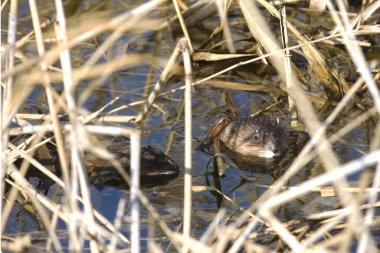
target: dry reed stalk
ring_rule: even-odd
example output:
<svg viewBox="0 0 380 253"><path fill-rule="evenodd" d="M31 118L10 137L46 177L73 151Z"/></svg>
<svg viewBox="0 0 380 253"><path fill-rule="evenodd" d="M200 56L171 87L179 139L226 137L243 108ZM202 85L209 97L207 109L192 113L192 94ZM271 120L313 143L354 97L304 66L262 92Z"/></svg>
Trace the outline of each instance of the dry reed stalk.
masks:
<svg viewBox="0 0 380 253"><path fill-rule="evenodd" d="M12 187L8 193L7 196L7 200L6 204L2 210L1 216L1 220L5 222L1 222L1 229L4 229L5 226L10 214L13 206L18 196L19 190L20 189L16 187ZM18 171L17 170L17 174L19 178L25 176L28 170L30 162L29 160L24 160L21 165ZM40 132L41 135L37 135L30 138L34 138L31 142L32 147L33 146L40 141L42 136L44 134ZM10 158L14 159L14 155L13 157L10 152L6 152L6 154L10 153L8 158ZM11 172L10 174L9 168L6 173L11 177L12 177ZM7 133L11 135L11 130L9 129ZM32 150L31 155L33 155L34 151L35 150ZM10 165L14 166L13 164ZM8 163L10 163L9 160Z"/></svg>
<svg viewBox="0 0 380 253"><path fill-rule="evenodd" d="M63 181L50 171L48 170L42 165L40 163L24 152L14 148L13 152L17 153L15 154L20 154L23 158L27 159L30 163L31 164L38 169L44 174L54 181L55 183L64 189L69 186L63 182ZM117 227L113 227L111 223L103 216L98 212L94 209L94 214L97 219L113 233L113 237L116 238L117 235L122 241L123 241L127 243L130 243L129 242L123 235L118 232ZM83 203L83 199L78 196L77 195L77 199L82 203Z"/></svg>
<svg viewBox="0 0 380 253"><path fill-rule="evenodd" d="M139 201L137 193L140 187L140 164L141 142L141 135L140 131L136 130L132 132L130 137L131 141L130 146L131 144L131 181L130 190L131 212L131 253L140 253L140 208Z"/></svg>
<svg viewBox="0 0 380 253"><path fill-rule="evenodd" d="M41 63L41 69L43 73L43 77L42 79L45 86L47 99L50 113L49 112L49 117L54 126L53 131L57 145L57 149L60 163L62 169L63 179L67 188L67 193L71 192L69 184L69 166L66 159L66 155L64 149L64 142L63 138L59 124L58 114L59 108L57 108L53 96L53 91L49 77L47 73L48 69L48 65ZM45 54L45 49L41 27L36 3L34 0L30 0L29 2L35 37L36 35L36 39L38 54L41 56Z"/></svg>
<svg viewBox="0 0 380 253"><path fill-rule="evenodd" d="M215 233L217 233L217 229L221 229L217 226L223 226L224 221L226 214L226 210L222 207L215 216L211 223L210 224L204 232L199 240L201 247L197 248L192 248L192 252L196 253L197 252L202 252L202 251L205 246L206 245L211 244L215 236Z"/></svg>
<svg viewBox="0 0 380 253"><path fill-rule="evenodd" d="M39 216L39 220L43 225L43 226L47 231L51 240L54 245L55 249L59 252L63 252L62 246L59 241L58 237L55 232L54 227L50 226L50 221L49 216L46 212L38 198L35 198L33 194L30 194L30 192L27 192L27 201L31 201ZM19 184L16 184L9 180L5 180L13 187L18 188L19 191L24 192L22 188L21 188ZM15 173L19 175L14 177L18 179L18 181L16 182L20 183L20 178L24 178L23 177L24 176L17 173ZM24 185L28 185L28 182L24 179L27 182L23 182ZM11 169L15 171L15 168Z"/></svg>
<svg viewBox="0 0 380 253"><path fill-rule="evenodd" d="M217 6L216 7L220 20L220 27L223 28L223 34L225 38L227 47L229 52L233 54L236 53L235 46L234 48L232 34L228 23L227 14L228 8L231 6L232 2L231 0L227 2L227 1L218 0L213 3Z"/></svg>
<svg viewBox="0 0 380 253"><path fill-rule="evenodd" d="M54 174L53 172L48 169L35 159L31 156L25 153L27 152L20 150L18 150L14 145L10 144L10 146L12 149L12 153L16 155L18 155L22 158L26 160L28 160L28 162L39 170L44 174L46 175L51 179L58 185L62 187L62 188L65 187L65 184L61 181L59 177Z"/></svg>
<svg viewBox="0 0 380 253"><path fill-rule="evenodd" d="M168 155L171 149L175 136L176 132L172 130L172 131L169 132L168 138L166 146L164 153L167 155ZM181 104L181 106L178 111L176 118L176 121L178 121L182 118L184 110L185 102L184 104L184 100Z"/></svg>
<svg viewBox="0 0 380 253"><path fill-rule="evenodd" d="M285 68L285 77L286 85L288 89L292 89L293 85L293 76L290 58L291 57L290 52L288 48L288 38L287 27L286 10L285 6L284 6L281 11L281 30L283 47L285 50L284 64ZM298 114L296 108L296 106L290 95L288 95L288 99L289 109L291 124L292 129L294 129L299 125L298 122Z"/></svg>
<svg viewBox="0 0 380 253"><path fill-rule="evenodd" d="M12 187L8 195L7 203L2 210L1 218L2 220L1 226L3 230L5 225L14 204L17 198L18 194L18 189L20 189L16 187ZM18 172L19 177L24 177L29 167L30 160L24 160L21 165ZM32 136L29 141L32 139L31 146L33 146L37 143L39 142L43 135L43 133L39 134L41 135ZM13 152L7 152L5 153L9 154L7 158L14 159L14 154L11 153ZM23 145L19 145L23 148L25 148L25 146ZM33 155L34 150L32 150L31 155ZM10 161L7 162L10 164Z"/></svg>
<svg viewBox="0 0 380 253"><path fill-rule="evenodd" d="M182 245L189 250L193 249L197 249L202 248L202 253L210 253L214 252L212 248L206 245L201 244L199 241L191 237L186 237L182 234L178 233L175 233L172 238L172 243L176 243Z"/></svg>
<svg viewBox="0 0 380 253"><path fill-rule="evenodd" d="M161 1L157 1L146 4L145 8L139 8L139 10L131 11L130 13L130 17L127 22L123 23L113 31L111 35L107 37L107 38L85 63L77 75L75 75L74 82L75 87L84 77L88 77L90 72L94 72L94 68L96 68L96 63L119 38L123 36L125 32L132 29L136 29L136 27L146 16L155 7L161 3ZM106 79L108 75L111 75L115 71L109 71L110 64L108 62L105 69L98 69L101 71L96 74L101 76L102 80L97 81L100 85L102 81ZM136 56L140 59L133 64L137 65L146 60L139 56ZM85 101L86 95L88 96L90 94L82 94L85 96L81 96L80 101ZM143 29L149 29L149 26L145 26ZM131 119L128 120L124 122L130 121ZM125 65L128 62L124 62ZM125 68L126 66L122 67Z"/></svg>
<svg viewBox="0 0 380 253"><path fill-rule="evenodd" d="M330 11L331 15L334 20L344 39L344 43L351 58L367 85L372 96L372 98L379 114L380 114L380 93L372 77L370 69L365 58L361 49L358 45L357 40L354 33L349 21L348 14L346 10L344 2L339 0L337 2L340 12L341 20L335 11L331 1L327 1L327 6Z"/></svg>
<svg viewBox="0 0 380 253"><path fill-rule="evenodd" d="M190 54L190 47L189 42L185 39L181 39L178 43L179 47L182 51L184 65L185 91L185 158L184 165L185 169L184 182L184 205L183 220L184 218L183 227L183 236L186 241L191 237L191 224L192 202L192 99L191 95L192 89L192 70ZM182 252L188 252L189 248L189 244L185 243L183 247Z"/></svg>
<svg viewBox="0 0 380 253"><path fill-rule="evenodd" d="M366 213L364 216L364 222L363 226L366 228L370 228L373 224L374 218L376 216L375 209L378 205L376 207L375 202L378 200L380 185L380 158L377 163L376 169L372 184L372 190L368 192L368 202L370 206L366 211ZM364 229L365 233L362 234L359 241L358 252L362 253L372 251L376 251L377 249L376 244L370 233L369 229Z"/></svg>
<svg viewBox="0 0 380 253"><path fill-rule="evenodd" d="M117 118L120 117L122 118L121 121L125 117L125 121L122 122L128 122L134 119L135 117L134 115L132 119L130 119L130 116L118 116L117 115L113 116L106 116L112 114L130 107L137 106L146 103L146 101L136 101L138 102L133 102L126 105L124 105L109 111L110 112L107 112L105 116L102 116L98 117L98 121L102 121L107 122L108 117L112 118L111 119L110 121L112 122L112 119L115 119L115 122L119 122ZM106 109L109 105L111 105L118 100L120 99L118 97L112 100L100 109L97 111L93 113L84 119L84 122L88 123L89 122L95 120L99 113L100 113Z"/></svg>
<svg viewBox="0 0 380 253"><path fill-rule="evenodd" d="M331 186L324 186L322 187L318 187L309 189L310 192L317 192L321 193L321 196L324 197L336 196L336 194L335 189ZM361 193L369 193L380 192L380 188L372 187L367 188L357 187L352 187L348 188L341 188L342 192ZM276 186L270 185L255 184L255 186L269 189L272 188L276 188ZM296 186L282 186L280 190L297 189L299 188Z"/></svg>
<svg viewBox="0 0 380 253"><path fill-rule="evenodd" d="M341 166L342 167L330 171L323 174L315 177L299 185L294 189L290 189L270 198L264 203L261 213L265 212L264 213L265 217L272 217L272 214L266 212L284 203L286 203L293 199L297 198L307 193L315 187L320 187L332 182L334 183L340 178L344 178L352 174L362 170L378 162L380 155L380 149L367 155ZM274 216L272 222L275 221L273 226L277 226L277 232L283 237L295 244L289 245L293 250L297 251L301 251L305 249L303 245L294 238L288 231L284 230L282 225ZM352 212L359 209L355 207L349 206L348 207L351 211L349 215L352 215Z"/></svg>
<svg viewBox="0 0 380 253"><path fill-rule="evenodd" d="M126 129L118 127L114 127L92 126L88 125L86 127L89 132L93 133L111 135L117 136L120 135L130 135L132 141L133 137L132 136L137 134L139 136L138 130L130 129ZM160 218L158 214L150 204L148 200L142 194L140 190L137 187L135 190L135 194L131 193L131 198L133 194L134 196L134 202L136 202L136 194L140 198L144 205L146 205L153 216L159 223L164 231L168 234L169 237L172 236L170 230L164 222L160 220ZM15 131L11 131L12 134L27 133L32 133L36 131L45 130L53 130L54 126L50 124L51 125L24 127ZM131 147L131 166L137 166L139 159L138 150L135 145ZM121 165L115 165L121 175L125 177L123 178L132 185L132 184ZM62 129L68 131L72 131L72 125L62 125ZM112 225L110 230L116 235L121 236L114 232L116 231ZM88 231L88 233L92 233L97 231L97 227L96 229ZM134 207L135 216L134 217L136 221L136 212L137 208ZM136 223L133 224L135 232L136 232ZM103 223L106 221L103 219L99 219ZM136 174L131 173L135 176L135 182L136 180ZM133 142L136 143L137 139ZM136 242L136 236L134 241ZM64 217L63 219L67 221ZM95 211L95 215L97 214ZM96 217L99 218L99 216Z"/></svg>
<svg viewBox="0 0 380 253"><path fill-rule="evenodd" d="M114 60L108 62L104 64L98 64L94 66L84 66L80 68L74 69L72 71L73 78L77 81L78 80L96 78L109 75L114 72L125 68L135 66L141 64L142 61L146 60L146 58L140 55L130 54L128 55L121 56ZM37 69L27 78L24 74L25 81L24 79L25 86L31 86L39 83L43 77L44 73ZM62 82L62 73L48 73L49 78L51 82ZM76 87L77 82L72 84Z"/></svg>
<svg viewBox="0 0 380 253"><path fill-rule="evenodd" d="M48 65L50 65L57 60L61 51L75 47L88 40L99 35L100 34L109 30L115 30L119 27L126 23L130 19L136 16L144 14L146 9L152 10L164 1L162 0L154 0L141 5L130 11L125 12L106 22L99 23L98 25L84 31L80 30L82 28L78 26L78 30L73 29L72 33L78 35L58 45L50 50L42 57L33 58L8 70L3 73L3 78L7 78L10 76L14 76L20 72L24 71L28 68L32 67L38 63L42 62ZM158 26L154 27L157 31L162 27ZM133 29L130 26L129 29Z"/></svg>
<svg viewBox="0 0 380 253"><path fill-rule="evenodd" d="M92 232L95 229L94 222L91 199L89 191L89 186L83 164L84 155L79 146L80 137L79 136L81 126L77 120L77 108L74 96L74 92L72 70L72 66L69 49L66 48L60 52L60 60L62 68L64 91L68 109L69 120L74 130L69 133L71 164L72 168L70 180L71 187L67 188L71 192L67 192L69 207L71 214L67 225L69 229L70 247L75 251L80 251L84 243L81 234L77 229L79 220L77 215L81 213L78 204L76 200L76 196L79 195L79 185L84 201L84 210L87 224ZM55 3L57 19L57 25L55 25L56 36L59 43L66 44L68 40L66 32L66 19L62 1L56 0ZM94 239L90 239L90 247L92 252L100 252Z"/></svg>
<svg viewBox="0 0 380 253"><path fill-rule="evenodd" d="M224 199L230 203L239 210L246 214L251 218L258 218L252 213L248 212L242 207L238 204L232 199L215 187L211 186L192 186L192 191L196 192L209 191L214 191L221 195ZM259 222L265 225L269 225L264 223L266 222L265 221L258 219Z"/></svg>
<svg viewBox="0 0 380 253"><path fill-rule="evenodd" d="M125 207L127 203L125 198L121 198L119 201L115 219L114 220L114 227L118 230L121 228L122 224L123 217L125 212ZM117 244L117 237L114 235L113 235L110 241L108 248L109 252L115 252Z"/></svg>
<svg viewBox="0 0 380 253"><path fill-rule="evenodd" d="M68 103L68 108L71 124L68 128L72 134L72 138L76 132L77 133L80 126L77 115L75 115L76 107L73 97L74 83L71 77L72 73L70 63L68 47L61 52L61 60L64 71L64 80L66 91L65 98ZM85 173L83 173L80 162L81 158L80 149L75 140L79 139L76 137L72 139L72 164L74 167L72 186L78 185L76 177L78 175L81 187L81 191L85 198L84 206L87 211L86 220L91 219L87 223L92 230L96 231L98 229L92 226L93 221L92 214L93 209L91 205ZM40 55L44 54L41 32L39 28L38 13L37 15L35 3L31 1L32 9L31 11L34 16L33 21L35 21L35 32L37 39L38 47ZM63 12L62 3L58 0L56 3L60 28L59 35L64 40L64 44L68 44L67 38L65 36L65 20ZM79 250L81 244L80 237L85 238L73 231L69 241L72 245L74 250ZM138 167L139 153L132 152L131 166L133 170ZM35 126L26 131L32 132L37 129L49 129L54 130L59 129L55 124L48 126ZM46 81L46 86L50 83L48 74L46 76L46 71L48 63L41 61L42 71L44 77ZM91 251L95 252L99 251L98 243L90 239ZM67 196L72 196L72 202L76 205L74 198L78 197L76 189L71 193L67 194ZM74 221L78 220L79 216L75 216L79 214L78 210L72 210L72 214L68 216L73 217ZM133 180L135 183L138 178L138 174L132 172ZM136 208L133 208L132 213L132 219L136 218ZM132 150L136 150L136 140L132 141ZM50 107L52 112L56 108L54 102L52 102ZM136 202L137 198L132 192L131 194L133 201L131 202ZM77 224L70 222L73 225L71 231L76 230ZM136 233L136 223L133 223L134 229L132 229L134 236ZM139 248L133 247L135 248L134 252L138 252ZM97 238L96 234L90 238ZM139 238L137 236L137 246L139 242ZM139 228L137 225L137 231L139 234ZM53 117L57 113L52 113ZM44 174L49 174L46 170ZM59 245L55 247L59 250ZM156 4L161 1L155 1ZM12 78L11 74L8 78ZM52 97L50 101L54 101ZM34 164L38 166L38 162ZM39 168L43 170L43 166ZM136 139L134 136L132 139ZM139 146L139 140L137 144ZM133 192L133 186L131 191Z"/></svg>
<svg viewBox="0 0 380 253"><path fill-rule="evenodd" d="M343 36L344 42L348 52L362 77L366 83L372 96L374 103L378 113L380 114L380 93L378 88L375 83L374 79L372 77L370 69L365 58L361 49L358 45L357 40L355 36L343 1L339 1L337 2L340 13L340 19L335 12L331 2L327 1L327 6L338 28L341 32ZM375 248L375 244L370 234L368 223L373 217L372 211L367 212L364 224L361 224L361 231L354 230L357 236L361 238L359 244L359 252L365 252L369 250L373 250ZM377 196L377 193L374 192L369 196L371 201L374 202L373 196ZM379 178L379 162L377 168L375 175L376 178ZM379 183L374 181L373 185L379 186ZM351 223L355 226L354 222Z"/></svg>
<svg viewBox="0 0 380 253"><path fill-rule="evenodd" d="M133 133L139 130L124 128L108 126L98 126L94 125L92 126L86 126L88 131L94 133L107 135L118 136L132 136ZM138 197L144 206L146 206L155 221L157 221L161 228L167 236L171 239L175 236L174 234L160 217L158 213L141 191L140 189L136 188L136 193ZM130 185L132 184L130 179L118 161L111 161L113 166L115 167L125 181ZM70 125L65 125L65 129L70 129ZM175 245L178 250L180 249L179 245Z"/></svg>
<svg viewBox="0 0 380 253"><path fill-rule="evenodd" d="M276 49L278 50L273 50L272 52L261 55L263 56L256 57L253 59L248 60L240 62L224 69L213 74L200 80L194 81L193 85L199 85L205 83L209 80L216 77L221 75L227 72L242 66L259 61L266 58L273 56L280 53L281 52L285 50L283 49ZM331 35L321 38L310 41L306 41L303 43L298 44L300 45L293 46L286 48L289 50L293 50L304 47L310 44L321 42L337 37L342 36L339 34L333 34L335 35ZM171 90L164 93L161 95L164 95L176 92L179 90L184 90L184 85L183 87L176 89Z"/></svg>
<svg viewBox="0 0 380 253"><path fill-rule="evenodd" d="M145 115L146 116L158 95L161 91L162 87L165 83L169 75L171 70L175 64L175 62L179 54L179 48L178 43L169 59L169 60L160 76L159 80L155 85L152 91L146 101L143 108L142 112L139 113L134 120L134 122L139 122L144 119Z"/></svg>
<svg viewBox="0 0 380 253"><path fill-rule="evenodd" d="M64 77L65 83L69 83L69 85L66 85L66 91L68 91L66 94L66 98L68 101L69 105L69 109L73 114L75 111L75 104L72 98L70 101L70 97L74 97L70 94L70 90L74 90L70 87L71 80L72 81L70 77L71 75L70 70L71 70L69 57L67 53L66 55L63 56L63 65L65 70L65 66L69 66L67 67L66 68L66 73L64 73ZM88 191L86 195L86 189L88 189L88 185L86 185L84 174L79 172L80 173L79 177L82 190L82 192L84 192L86 199L90 199L89 198ZM73 154L72 152L73 161L72 159L72 165L79 164L75 162L79 160L73 158L78 157L80 156L78 154L75 150ZM61 23L64 23L64 19L63 12L61 6L58 5L61 3L58 3L57 9L61 11L61 14L60 19ZM91 211L92 209L89 201L84 205L87 210ZM98 252L97 246L95 243L91 243L92 250L96 252L97 250ZM76 118L74 114L74 117L71 117L71 121L75 126L75 120ZM135 157L132 161L134 167L136 166ZM73 245L78 248L79 247L79 243L77 242ZM74 234L71 242L73 242L76 236ZM78 187L74 185L74 188L78 189ZM53 129L56 129L54 125L53 124ZM77 132L76 128L73 132ZM73 146L77 146L74 142ZM74 184L76 184L76 180L74 180ZM74 229L75 229L75 224L73 225ZM91 217L91 213L87 213L90 214L90 219ZM73 137L72 140L76 140ZM75 173L73 178L75 178ZM75 196L75 192L73 195ZM63 38L64 36L61 35ZM90 224L88 225L91 225L91 221Z"/></svg>
<svg viewBox="0 0 380 253"><path fill-rule="evenodd" d="M87 67L82 70L73 70L74 75L78 75L82 71L86 70L87 72L86 78L91 78L99 76L99 73L108 74L119 69L139 63L139 59L135 59L130 55L124 56L114 61L115 64L114 67L105 67L111 65L97 65L91 68ZM209 80L229 71L241 66L255 62L267 57L277 54L279 52L275 51L273 53L269 53L259 57L245 61L241 62L209 76L194 82L193 85L197 85L205 83ZM326 37L314 40L295 46L290 47L287 49L292 50L303 47L308 44L326 41L326 40L340 36L340 34L334 34ZM36 75L29 76L25 81L28 86L32 85L38 82L43 76L36 71ZM34 64L38 61L33 59L32 62L30 62L22 68L15 67L16 71L11 71L3 73L3 77L8 77L15 74L24 69L24 67L30 67L31 64ZM62 80L61 76L53 73L48 75L52 81L58 82ZM184 86L177 89L174 89L161 94L162 96L173 93L177 92L179 90L183 90ZM356 31L354 32L358 33L361 31ZM121 107L120 110L125 108ZM282 51L282 49L278 51Z"/></svg>
<svg viewBox="0 0 380 253"><path fill-rule="evenodd" d="M17 19L17 13L18 1L16 0L12 0L10 4L10 9L8 19L8 31L7 44L8 42L7 56L5 59L7 60L6 65L6 69L10 70L14 68L15 46L16 39ZM6 79L5 88L2 95L4 110L3 112L8 113L10 109L9 107L13 89L13 77L10 77Z"/></svg>
<svg viewBox="0 0 380 253"><path fill-rule="evenodd" d="M23 175L20 174L16 168L12 167L10 169L9 175L18 183L13 185L25 193L32 201L32 199L37 201L50 211L54 213L58 211L59 218L68 223L71 214L69 213L60 206L49 199L44 195L39 192L25 179ZM101 225L96 224L95 230L89 230L86 227L86 234L93 236L97 233L107 238L108 237L110 238L112 234L104 229ZM78 213L80 220L85 220L83 216ZM13 183L10 180L9 183Z"/></svg>
<svg viewBox="0 0 380 253"><path fill-rule="evenodd" d="M342 208L344 209L337 209L329 211L324 211L320 213L311 214L307 216L307 219L313 220L326 220L328 222L331 220L337 219L341 219L350 214L351 210L347 208ZM360 210L367 210L371 209L375 207L379 207L380 205L380 201L375 202L377 203L365 204L360 205ZM372 188L368 189L364 189L365 191L370 193L374 192L378 192L380 190L377 188ZM360 192L360 188L359 190L354 192ZM321 222L324 223L323 221Z"/></svg>
<svg viewBox="0 0 380 253"><path fill-rule="evenodd" d="M313 245L312 244L316 243L317 241L326 236L326 234L332 230L335 226L342 222L342 220L340 219L335 219L330 222L326 224L325 224L312 233L303 243L303 244L305 247L309 247Z"/></svg>
<svg viewBox="0 0 380 253"><path fill-rule="evenodd" d="M297 157L284 175L274 185L273 189L285 185L288 180L296 173L295 168L298 168L297 171L316 157L312 150L313 146L316 145L317 141L319 137L322 133L327 131L327 129L333 122L343 110L351 100L353 95L363 84L359 79L350 89L340 101L338 105L335 108L330 114L322 126L318 131L306 145ZM337 139L356 127L363 121L375 113L373 108L369 114L364 114L355 121L347 125L334 135L333 135L328 139L330 143L334 143ZM278 193L279 188L272 192L270 190L270 194L274 195Z"/></svg>
<svg viewBox="0 0 380 253"><path fill-rule="evenodd" d="M5 190L5 186L3 183L3 178L6 176L7 166L6 162L7 158L6 153L8 141L8 122L6 118L11 110L10 105L11 98L13 87L13 77L9 76L6 80L5 78L4 87L2 82L0 89L1 108L0 123L0 132L1 136L0 151L0 193L2 197ZM16 38L17 14L17 9L18 1L14 0L10 4L10 10L8 20L8 35L7 39L8 47L7 54L5 57L6 60L5 69L11 70L14 68L15 42ZM3 210L3 198L1 198L0 203L0 210ZM3 226L0 227L0 235L4 234L3 233ZM2 243L2 239L0 237L0 244Z"/></svg>
<svg viewBox="0 0 380 253"><path fill-rule="evenodd" d="M184 34L184 35L188 42L188 46L191 54L194 51L192 45L190 37L188 31L186 27L185 22L181 13L179 7L177 0L173 0L173 4L175 8L176 13L181 26L182 31Z"/></svg>
<svg viewBox="0 0 380 253"><path fill-rule="evenodd" d="M380 2L378 1L373 1L373 2L365 6L363 6L363 9L357 14L352 18L350 24L352 29L359 29L362 25L360 24L369 19L380 7ZM337 24L335 29L331 31L331 35L332 34L338 33L340 29L338 24ZM327 2L326 5L327 7Z"/></svg>
<svg viewBox="0 0 380 253"><path fill-rule="evenodd" d="M243 231L235 241L231 247L228 251L228 253L234 253L238 252L241 248L243 244L247 239L250 234L259 224L259 216L257 216L253 219L252 219L244 229ZM236 230L232 227L229 227L233 230Z"/></svg>
<svg viewBox="0 0 380 253"><path fill-rule="evenodd" d="M226 168L224 161L222 157L222 153L221 151L219 139L217 139L213 141L212 145L213 151L214 153L213 158L216 163L217 168L219 177L220 176L223 176L225 172Z"/></svg>
<svg viewBox="0 0 380 253"><path fill-rule="evenodd" d="M231 59L246 57L252 57L257 55L255 54L239 54L233 53L228 54L205 52L194 52L192 55L193 62L194 61L220 61L224 60Z"/></svg>
<svg viewBox="0 0 380 253"><path fill-rule="evenodd" d="M341 89L344 91L348 89L347 85L344 79L340 78L337 72L329 68L324 57L314 45L308 42L309 40L296 29L291 23L287 22L286 24L291 33L299 40L299 44L304 44L302 49L306 55L307 60L311 63L310 66L315 74L319 77L322 82L322 84L326 91L331 91L335 96L341 92ZM271 5L267 2L262 0L257 1L270 12L274 16L280 19L281 15L279 11L275 7ZM339 86L343 86L342 88Z"/></svg>

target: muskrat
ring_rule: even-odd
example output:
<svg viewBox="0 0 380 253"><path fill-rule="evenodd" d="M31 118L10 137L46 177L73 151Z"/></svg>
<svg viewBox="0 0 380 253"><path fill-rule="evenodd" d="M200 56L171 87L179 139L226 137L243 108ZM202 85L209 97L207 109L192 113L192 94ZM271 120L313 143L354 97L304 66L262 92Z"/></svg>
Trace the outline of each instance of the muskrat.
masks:
<svg viewBox="0 0 380 253"><path fill-rule="evenodd" d="M179 172L179 168L176 162L157 148L148 145L141 148L140 172L141 182L144 186L159 185L164 184L178 176ZM96 179L95 182L108 182L119 183L119 181L123 181L112 165L110 161L100 158L93 154L85 154L85 163L89 173L89 178ZM113 153L124 168L129 174L130 168L130 149L129 140L121 141L117 139L116 141L109 143L108 142L106 147L109 152Z"/></svg>
<svg viewBox="0 0 380 253"><path fill-rule="evenodd" d="M157 148L150 146L145 146L141 148L140 172L141 185L146 186L154 186L164 184L177 177L179 173L179 168L176 162ZM96 184L106 184L121 187L127 187L126 183L109 160L103 159L94 154L89 152L85 152L84 161L89 177L90 181ZM120 163L127 173L130 173L130 143L128 139L115 137L100 142L110 152L115 155L115 157ZM40 147L37 151L34 156L38 161L59 176L62 174L55 145L47 144ZM37 170L32 165L28 172L28 176L44 176ZM20 143L26 137L21 137L13 143ZM19 166L23 159L18 159L15 164Z"/></svg>
<svg viewBox="0 0 380 253"><path fill-rule="evenodd" d="M256 172L269 173L281 169L278 163L284 155L287 144L286 132L282 126L272 121L266 115L258 115L256 116L234 117L225 117L212 127L205 141L205 145L202 143L199 147L210 147L210 144L216 141L219 141L223 150L239 168L251 169Z"/></svg>
<svg viewBox="0 0 380 253"><path fill-rule="evenodd" d="M284 132L283 128L275 124L262 114L254 117L249 116L247 117L236 117L225 122L218 136L223 146L231 150L244 156L251 156L265 158L270 158L279 157L283 152L285 139L284 136Z"/></svg>

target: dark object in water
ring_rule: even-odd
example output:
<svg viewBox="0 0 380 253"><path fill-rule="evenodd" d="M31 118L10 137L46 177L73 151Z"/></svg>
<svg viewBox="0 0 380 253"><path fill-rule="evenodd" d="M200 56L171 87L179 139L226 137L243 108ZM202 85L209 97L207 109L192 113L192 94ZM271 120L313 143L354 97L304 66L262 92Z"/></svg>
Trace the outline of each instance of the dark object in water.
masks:
<svg viewBox="0 0 380 253"><path fill-rule="evenodd" d="M141 184L145 186L153 186L162 185L177 177L179 173L179 168L175 161L156 148L150 146L146 146L141 148L140 172ZM85 154L85 163L88 169L89 177L94 180L97 184L102 183L111 184L117 186L121 186L120 183L126 184L125 182L116 170L108 160L102 159L92 154ZM130 170L130 148L129 141L115 141L117 142L112 142L107 146L107 150L116 155L116 158L126 170L129 174Z"/></svg>
<svg viewBox="0 0 380 253"><path fill-rule="evenodd" d="M148 187L149 186L155 186L165 184L177 177L179 173L179 168L175 161L156 148L150 146L146 146L141 148L140 173L141 185ZM91 153L85 153L85 163L89 177L90 182L99 185L104 184L123 188L128 187L128 185L109 160L103 159ZM128 173L130 173L130 144L128 139L122 138L113 138L102 142L106 147L109 152L113 153L126 171ZM36 152L35 157L38 161L56 174L61 175L61 169L56 148L52 145L43 145ZM28 173L28 176L37 177L45 177L39 171L31 166ZM21 162L22 158L15 162L18 166ZM20 138L15 142L20 142L24 138Z"/></svg>
<svg viewBox="0 0 380 253"><path fill-rule="evenodd" d="M231 119L225 123L219 134L219 139L225 147L235 152L245 156L249 156L265 158L272 158L280 156L284 152L285 136L283 128L275 124L266 117L261 115L253 117L240 117Z"/></svg>

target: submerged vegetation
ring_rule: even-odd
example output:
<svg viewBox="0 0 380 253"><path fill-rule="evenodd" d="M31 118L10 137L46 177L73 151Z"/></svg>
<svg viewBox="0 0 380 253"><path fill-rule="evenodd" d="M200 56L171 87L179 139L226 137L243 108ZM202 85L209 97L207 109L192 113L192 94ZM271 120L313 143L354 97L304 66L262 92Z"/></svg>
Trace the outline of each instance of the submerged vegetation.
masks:
<svg viewBox="0 0 380 253"><path fill-rule="evenodd" d="M365 0L359 1L271 1L267 0L187 1L176 0L126 1L28 1L2 0L1 139L1 246L3 251L20 252L177 252L336 252L378 252L380 248L380 23L380 1ZM275 128L282 127L281 138L267 133L287 156L279 158L275 147L263 153L258 165L250 163L240 154L232 158L215 139L222 133L222 143L230 143L224 126L234 118L265 117L278 124L264 123ZM157 177L157 183L140 186L140 181L154 159L164 159L170 166L170 178ZM93 173L89 157L99 158L106 167L101 176ZM112 138L128 138L127 158L115 147ZM117 185L105 183L116 179ZM270 163L265 159L274 157L275 161ZM262 174L269 169L274 174Z"/></svg>

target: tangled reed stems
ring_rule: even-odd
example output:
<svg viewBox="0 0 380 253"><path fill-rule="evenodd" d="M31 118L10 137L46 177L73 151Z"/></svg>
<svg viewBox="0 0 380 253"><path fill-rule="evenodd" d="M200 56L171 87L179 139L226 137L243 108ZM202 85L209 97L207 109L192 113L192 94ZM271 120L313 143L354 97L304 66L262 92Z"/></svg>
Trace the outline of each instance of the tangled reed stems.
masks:
<svg viewBox="0 0 380 253"><path fill-rule="evenodd" d="M21 252L28 250L60 252L82 252L85 248L92 252L162 252L166 251L199 252L336 252L379 252L380 128L379 57L370 58L371 53L379 56L379 1L362 1L362 5L354 8L343 1L297 1L284 7L282 1L249 0L229 1L201 1L187 5L182 1L155 0L129 4L118 2L118 6L101 2L89 6L80 1L42 3L32 0L27 3L11 0L2 2L2 42L1 115L1 246L4 251ZM272 185L255 185L267 190L247 207L243 207L218 188L194 184L193 120L196 115L192 98L199 99L196 86L208 91L213 88L246 92L258 92L287 99L291 120L291 129L308 133L310 139L286 170ZM182 219L183 229L174 230L140 187L139 177L142 130L154 110L163 111L158 100L173 99L184 96L184 159L183 164L184 190ZM130 201L120 197L115 219L111 220L96 209L91 193L91 185L84 161L85 152L91 152L111 162L129 187ZM233 215L223 208L216 212L200 236L195 235L192 221L194 201L193 195L201 192L216 192L240 212L236 220L229 220ZM123 75L123 71L138 71L143 67L150 67L146 85L127 83L127 95L108 97L107 103L99 102L97 108L88 110L91 99L106 83ZM336 196L336 209L287 220L278 210L316 192L323 196ZM358 129L367 121L374 122L369 134L368 148L360 149L361 156L342 161L333 145L353 130ZM131 139L131 174L126 173L119 161L95 141L98 135L125 136ZM45 231L44 244L37 244L33 232L10 234L16 206L20 206L38 222L41 231ZM240 69L259 65L272 67L276 77L271 85L247 81L240 82L228 77ZM52 181L63 192L58 200L44 193L27 178L31 165ZM329 30L307 29L299 19L288 15L289 11L306 15L324 14L332 23ZM55 175L49 165L42 164L35 156L46 143L54 143L62 176ZM161 245L160 239L154 237L154 227L148 226L148 243L142 243L141 206L147 210L149 221L157 224L168 242ZM298 184L289 186L288 182L313 161L317 161L324 171L305 179ZM344 127L330 132L331 128L353 108L360 108L361 114ZM139 43L146 47L148 39L158 45L163 37L170 46L165 54L139 48ZM348 63L348 78L338 71L344 67L334 66L328 54L342 54ZM208 29L207 40L199 40L192 28L206 22ZM31 100L40 97L44 105L31 112ZM308 72L295 61L300 57ZM176 120L182 119L182 109L178 109ZM58 229L59 222L65 223L65 230ZM140 98L129 102L127 96ZM23 141L16 144L15 139L23 137ZM216 68L211 71L206 67L211 65ZM352 178L357 178L357 184L353 185ZM132 49L135 42L138 49Z"/></svg>

